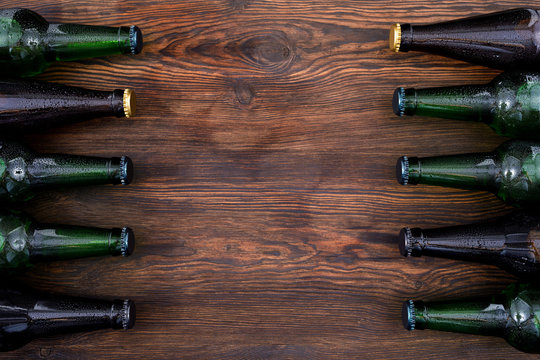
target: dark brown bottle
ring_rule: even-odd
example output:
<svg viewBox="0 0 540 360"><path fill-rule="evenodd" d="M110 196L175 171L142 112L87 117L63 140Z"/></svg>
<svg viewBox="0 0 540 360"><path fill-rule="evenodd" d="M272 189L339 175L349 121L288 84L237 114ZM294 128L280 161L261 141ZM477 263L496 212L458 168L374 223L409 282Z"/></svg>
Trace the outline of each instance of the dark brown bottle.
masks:
<svg viewBox="0 0 540 360"><path fill-rule="evenodd" d="M127 117L133 116L135 111L135 94L131 89L108 91L101 91L44 82L6 79L0 79L0 129L3 133L19 131L34 131L64 124L77 122L93 118L106 116Z"/></svg>
<svg viewBox="0 0 540 360"><path fill-rule="evenodd" d="M129 329L133 327L135 322L135 306L131 300L123 300L107 301L70 297L23 293L17 290L6 288L0 288L0 351L7 351L19 348L36 338L64 333L69 333L111 328L116 329Z"/></svg>
<svg viewBox="0 0 540 360"><path fill-rule="evenodd" d="M403 228L399 235L399 248L402 255L419 257L423 255L491 264L498 266L518 276L530 278L538 277L540 273L540 213L526 212L516 212L507 216L483 223L423 230L419 228Z"/></svg>
<svg viewBox="0 0 540 360"><path fill-rule="evenodd" d="M490 67L505 69L537 69L540 64L540 18L538 10L521 8L427 25L393 24L390 33L390 48L397 52L418 51L428 52Z"/></svg>

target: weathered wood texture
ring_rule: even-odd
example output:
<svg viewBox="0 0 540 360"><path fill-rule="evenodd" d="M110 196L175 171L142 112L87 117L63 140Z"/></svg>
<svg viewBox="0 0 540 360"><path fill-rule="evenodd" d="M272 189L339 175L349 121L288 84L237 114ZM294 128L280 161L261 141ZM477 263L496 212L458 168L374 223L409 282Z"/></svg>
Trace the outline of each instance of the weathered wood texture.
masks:
<svg viewBox="0 0 540 360"><path fill-rule="evenodd" d="M399 1L201 0L179 1L19 1L16 6L33 8L51 21L114 25L139 24L146 37L144 53L135 57L115 57L54 65L40 79L95 88L134 87L139 97L139 115L133 119L98 119L25 137L39 151L111 156L127 153L136 162L136 180L128 187L96 187L44 193L24 207L40 221L105 226L131 225L137 236L137 247L132 258L93 259L39 266L21 277L27 284L48 292L109 298L130 297L139 306L136 328L127 332L102 331L37 340L3 358L75 358L296 359L465 358L504 359L521 355L502 339L428 331L407 332L401 327L401 301L410 298L432 300L485 294L498 291L515 279L494 267L431 258L405 259L399 255L395 236L403 225L430 227L476 222L510 211L491 194L423 186L405 188L395 182L394 163L403 154L423 156L490 150L503 141L482 124L412 117L396 118L391 111L391 94L396 86L422 87L487 82L497 71L422 53L395 54L387 50L388 27L391 22L431 22L527 5L520 1ZM2 7L14 6L13 1L0 1Z"/></svg>

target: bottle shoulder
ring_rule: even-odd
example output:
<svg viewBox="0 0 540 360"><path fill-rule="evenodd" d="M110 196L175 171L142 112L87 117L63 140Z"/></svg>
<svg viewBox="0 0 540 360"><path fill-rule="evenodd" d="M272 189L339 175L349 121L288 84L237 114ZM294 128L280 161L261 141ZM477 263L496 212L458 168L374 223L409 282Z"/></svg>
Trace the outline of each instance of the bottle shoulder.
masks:
<svg viewBox="0 0 540 360"><path fill-rule="evenodd" d="M496 151L497 156L500 160L501 167L496 175L498 186L498 190L496 193L500 198L511 203L532 203L537 202L540 198L540 144L535 142L523 141L510 141L501 145Z"/></svg>
<svg viewBox="0 0 540 360"><path fill-rule="evenodd" d="M24 145L19 143L13 142L0 141L0 198L23 199L27 195L31 180L29 172L29 168L36 157L34 153Z"/></svg>
<svg viewBox="0 0 540 360"><path fill-rule="evenodd" d="M512 156L520 158L524 158L532 154L535 155L540 154L540 143L535 141L521 140L511 140L503 143L495 150L495 154L502 159L506 156Z"/></svg>
<svg viewBox="0 0 540 360"><path fill-rule="evenodd" d="M520 72L509 72L503 73L496 77L490 84L492 91L492 95L489 116L491 120L490 125L495 131L501 135L513 138L525 139L530 138L538 138L537 130L540 125L540 73L522 71Z"/></svg>
<svg viewBox="0 0 540 360"><path fill-rule="evenodd" d="M0 10L0 31L3 35L0 39L0 58L1 72L4 74L15 74L23 76L29 76L37 74L43 71L48 65L51 59L46 58L47 50L47 46L44 42L44 38L47 33L49 26L48 22L40 15L28 9L13 8Z"/></svg>
<svg viewBox="0 0 540 360"><path fill-rule="evenodd" d="M509 313L506 334L507 339L509 343L519 349L529 352L540 352L540 289L529 284L515 284L508 289L506 293L509 299L508 308Z"/></svg>
<svg viewBox="0 0 540 360"><path fill-rule="evenodd" d="M7 351L16 349L22 346L31 340L31 336L29 330L31 321L27 310L32 307L35 302L30 298L15 290L2 288L0 290L0 351Z"/></svg>
<svg viewBox="0 0 540 360"><path fill-rule="evenodd" d="M10 8L6 9L0 9L0 19L8 19L12 20L18 24L23 29L35 29L42 33L46 32L49 25L48 21L44 19L41 15L31 10L22 8Z"/></svg>
<svg viewBox="0 0 540 360"><path fill-rule="evenodd" d="M27 219L12 215L7 215L0 217L0 268L9 269L31 267L30 256L32 245L32 231L34 227L32 222L28 217Z"/></svg>
<svg viewBox="0 0 540 360"><path fill-rule="evenodd" d="M523 86L528 84L533 85L540 84L540 72L530 71L517 71L507 71L500 74L493 78L493 79L489 84L495 87L512 87L514 88Z"/></svg>

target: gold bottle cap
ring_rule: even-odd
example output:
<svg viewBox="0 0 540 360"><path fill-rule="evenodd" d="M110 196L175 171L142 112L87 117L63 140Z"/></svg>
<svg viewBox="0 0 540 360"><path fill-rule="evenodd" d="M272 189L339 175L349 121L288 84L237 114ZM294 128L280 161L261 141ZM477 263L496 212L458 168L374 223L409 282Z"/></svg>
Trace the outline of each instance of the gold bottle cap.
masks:
<svg viewBox="0 0 540 360"><path fill-rule="evenodd" d="M399 23L396 23L391 26L389 38L389 46L392 51L399 52L401 43L401 27Z"/></svg>
<svg viewBox="0 0 540 360"><path fill-rule="evenodd" d="M134 91L131 89L126 89L124 90L123 99L123 104L124 112L126 117L129 118L135 115L136 109L136 97Z"/></svg>

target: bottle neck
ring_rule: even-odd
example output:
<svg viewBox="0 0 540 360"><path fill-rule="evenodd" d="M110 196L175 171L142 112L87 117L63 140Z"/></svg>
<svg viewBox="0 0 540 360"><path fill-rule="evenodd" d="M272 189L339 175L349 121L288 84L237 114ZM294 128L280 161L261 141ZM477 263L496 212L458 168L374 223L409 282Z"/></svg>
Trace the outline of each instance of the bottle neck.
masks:
<svg viewBox="0 0 540 360"><path fill-rule="evenodd" d="M398 181L403 185L412 184L425 184L467 189L473 189L490 190L497 185L496 180L496 176L500 171L499 161L494 154L488 153L474 153L461 155L443 156L420 158L412 157L414 158L403 157L398 160L396 168L396 173Z"/></svg>
<svg viewBox="0 0 540 360"><path fill-rule="evenodd" d="M427 304L421 301L415 301L409 300L404 303L402 313L404 327L409 330L420 329L428 329L473 334L503 336L508 322L508 312L502 302L500 303L492 303L488 301L479 301L443 302Z"/></svg>
<svg viewBox="0 0 540 360"><path fill-rule="evenodd" d="M488 263L494 263L502 254L505 249L508 235L515 242L520 236L523 243L527 243L528 233L505 234L504 228L495 223L490 223L483 226L475 225L459 226L443 228L424 230L417 228L405 228L401 230L399 237L399 247L402 255L419 257L424 255L429 256Z"/></svg>
<svg viewBox="0 0 540 360"><path fill-rule="evenodd" d="M113 302L83 299L77 298L49 298L51 299L37 300L32 308L28 310L28 317L30 320L29 331L35 336L49 335L63 333L94 330L107 328L120 329L128 329L133 327L135 319L135 308L133 302L129 300L116 300Z"/></svg>
<svg viewBox="0 0 540 360"><path fill-rule="evenodd" d="M42 157L36 157L27 165L28 179L30 186L36 187L67 186L101 184L130 184L133 174L133 168L131 160L127 157L117 158L106 158L68 155L50 155ZM8 164L7 170L12 178L24 180L24 168L18 165L18 161L13 161Z"/></svg>
<svg viewBox="0 0 540 360"><path fill-rule="evenodd" d="M50 24L45 39L47 50L46 58L50 61L70 61L79 60L87 58L130 53L136 54L140 52L142 47L142 36L140 31L136 26L128 27L117 27L96 26L73 24Z"/></svg>
<svg viewBox="0 0 540 360"><path fill-rule="evenodd" d="M489 40L486 34L497 37L497 33L494 29L493 24L489 24L489 28L486 28L486 24L478 24L470 20L473 18L468 18L432 24L421 25L401 24L401 41L399 51L403 52L414 51L424 51L434 53L445 54L451 50L451 55L455 55L459 50L464 51L468 49L474 50L477 46L484 46L489 47ZM480 28L484 31L474 31L476 27ZM499 35L505 35L502 31ZM474 54L469 55L474 57Z"/></svg>
<svg viewBox="0 0 540 360"><path fill-rule="evenodd" d="M132 253L134 246L134 239L133 232L129 228L106 230L105 229L58 225L47 226L41 225L34 230L32 235L29 240L29 257L31 262L47 261L52 260L61 260L95 256L111 255L115 256L119 255L128 256Z"/></svg>
<svg viewBox="0 0 540 360"><path fill-rule="evenodd" d="M446 87L419 89L409 89L399 88L395 90L393 104L394 111L398 116L409 115L416 115L461 120L491 122L491 111L496 105L492 87L488 86L455 86L453 87Z"/></svg>

